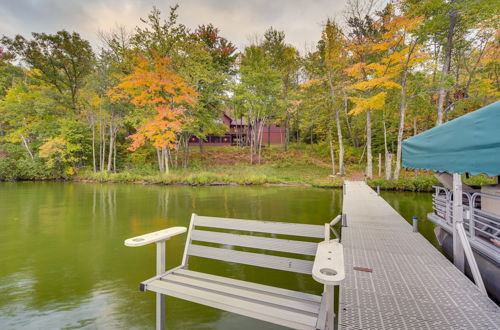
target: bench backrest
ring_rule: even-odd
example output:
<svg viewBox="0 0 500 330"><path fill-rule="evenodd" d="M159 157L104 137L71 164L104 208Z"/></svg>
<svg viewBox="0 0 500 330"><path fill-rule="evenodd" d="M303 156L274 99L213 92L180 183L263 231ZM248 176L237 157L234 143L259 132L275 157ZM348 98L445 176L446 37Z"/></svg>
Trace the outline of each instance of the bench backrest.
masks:
<svg viewBox="0 0 500 330"><path fill-rule="evenodd" d="M186 265L189 256L193 256L268 268L307 274L311 274L313 261L290 257L277 256L256 252L247 252L231 249L232 246L289 253L297 255L315 256L318 242L303 241L297 238L314 238L323 240L325 236L324 226L318 225L235 219L200 216L193 214L191 219L183 261ZM288 239L258 236L252 236L251 233L292 236L297 239ZM197 244L197 242L217 243L219 247L215 247Z"/></svg>

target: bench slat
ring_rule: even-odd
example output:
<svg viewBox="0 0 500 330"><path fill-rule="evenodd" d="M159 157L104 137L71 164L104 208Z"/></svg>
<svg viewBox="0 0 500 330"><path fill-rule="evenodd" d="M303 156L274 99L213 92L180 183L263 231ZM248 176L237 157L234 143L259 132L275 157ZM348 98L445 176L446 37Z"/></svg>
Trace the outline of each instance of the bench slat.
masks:
<svg viewBox="0 0 500 330"><path fill-rule="evenodd" d="M292 253L313 256L315 257L318 243L289 240L255 236L216 232L200 230L192 230L191 239L195 241L199 241L222 244L268 250Z"/></svg>
<svg viewBox="0 0 500 330"><path fill-rule="evenodd" d="M296 329L314 329L318 318L313 314L306 312L300 312L283 307L264 303L257 303L248 299L235 297L230 295L209 291L201 288L197 288L166 281L157 280L148 285L147 290L202 304L208 306L262 320Z"/></svg>
<svg viewBox="0 0 500 330"><path fill-rule="evenodd" d="M204 246L193 244L191 244L188 249L188 255L220 260L224 261L250 265L281 270L306 274L312 274L313 261L310 261L262 254L238 251L227 249Z"/></svg>
<svg viewBox="0 0 500 330"><path fill-rule="evenodd" d="M199 226L215 228L238 230L245 231L266 233L287 235L296 236L318 238L324 238L324 229L323 225L300 224L294 223L289 223L266 221L221 218L201 216L196 216L194 220L195 226Z"/></svg>
<svg viewBox="0 0 500 330"><path fill-rule="evenodd" d="M261 291L257 291L243 287L238 287L215 282L175 274L168 275L162 279L164 281L177 283L214 291L226 294L254 300L259 303L265 302L266 303L278 305L294 309L300 311L304 311L316 314L318 314L319 308L319 304L305 301L300 301L296 299L275 295Z"/></svg>
<svg viewBox="0 0 500 330"><path fill-rule="evenodd" d="M175 274L196 278L200 278L202 279L220 283L224 283L228 285L247 288L258 291L263 291L272 294L276 295L285 296L297 299L310 301L316 303L321 303L322 297L317 295L296 291L261 284L225 277L215 275L206 273L198 272L186 269L175 269Z"/></svg>

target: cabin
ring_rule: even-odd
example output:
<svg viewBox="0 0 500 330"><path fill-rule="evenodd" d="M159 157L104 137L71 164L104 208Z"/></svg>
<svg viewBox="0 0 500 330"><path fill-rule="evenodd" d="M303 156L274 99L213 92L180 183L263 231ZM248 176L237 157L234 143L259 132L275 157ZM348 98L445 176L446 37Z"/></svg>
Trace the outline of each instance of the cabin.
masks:
<svg viewBox="0 0 500 330"><path fill-rule="evenodd" d="M228 113L223 113L221 117L216 122L223 124L228 128L223 136L207 134L206 139L201 142L199 138L192 136L189 141L189 145L198 145L202 142L204 146L216 146L239 145L248 145L248 137L250 134L252 128L245 119L234 119ZM282 143L285 139L285 129L277 124L269 124L264 126L262 140L262 144L277 144Z"/></svg>

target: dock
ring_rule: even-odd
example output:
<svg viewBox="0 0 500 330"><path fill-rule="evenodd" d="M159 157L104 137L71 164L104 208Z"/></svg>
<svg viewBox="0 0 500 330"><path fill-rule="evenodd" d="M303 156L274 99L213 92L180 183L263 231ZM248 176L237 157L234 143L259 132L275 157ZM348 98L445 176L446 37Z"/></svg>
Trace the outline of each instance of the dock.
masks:
<svg viewBox="0 0 500 330"><path fill-rule="evenodd" d="M339 314L339 329L350 330L371 329L500 329L500 309L493 301L479 291L475 284L462 273L419 233L413 232L411 225L382 198L364 182L356 181L349 181L344 184L343 206L342 211L345 216L345 222L341 234L344 251L346 277L340 287Z"/></svg>

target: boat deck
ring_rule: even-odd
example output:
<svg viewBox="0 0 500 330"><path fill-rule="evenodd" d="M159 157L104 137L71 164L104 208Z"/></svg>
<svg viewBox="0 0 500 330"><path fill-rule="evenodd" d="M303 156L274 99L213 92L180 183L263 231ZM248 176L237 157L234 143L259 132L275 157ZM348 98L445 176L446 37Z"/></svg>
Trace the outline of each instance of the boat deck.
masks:
<svg viewBox="0 0 500 330"><path fill-rule="evenodd" d="M346 217L347 226L342 228L346 276L340 288L339 329L455 329L500 329L500 308L486 296L482 295L477 287L419 233L414 233L411 226L383 199L363 182L349 181L344 184L343 211Z"/></svg>

